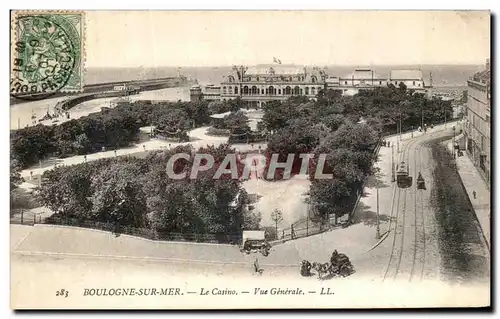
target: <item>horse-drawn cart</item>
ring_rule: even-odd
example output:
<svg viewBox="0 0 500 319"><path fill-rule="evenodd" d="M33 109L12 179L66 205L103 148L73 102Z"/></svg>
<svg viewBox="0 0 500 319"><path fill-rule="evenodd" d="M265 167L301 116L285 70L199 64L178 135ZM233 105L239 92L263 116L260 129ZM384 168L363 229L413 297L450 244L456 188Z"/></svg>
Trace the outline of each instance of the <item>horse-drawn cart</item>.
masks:
<svg viewBox="0 0 500 319"><path fill-rule="evenodd" d="M334 251L330 259L330 262L323 263L313 262L312 264L306 260L302 261L300 271L302 276L312 276L311 270L314 269L318 275L318 279L323 279L324 275L328 274L332 277L347 277L355 272L354 268L348 257L344 254Z"/></svg>

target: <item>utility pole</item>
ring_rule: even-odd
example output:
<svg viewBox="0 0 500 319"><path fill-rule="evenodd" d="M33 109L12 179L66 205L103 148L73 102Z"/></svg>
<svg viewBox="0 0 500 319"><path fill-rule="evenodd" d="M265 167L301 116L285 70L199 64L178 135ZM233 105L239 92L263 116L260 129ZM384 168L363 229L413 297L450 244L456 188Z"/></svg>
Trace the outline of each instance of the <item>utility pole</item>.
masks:
<svg viewBox="0 0 500 319"><path fill-rule="evenodd" d="M454 160L456 158L455 147L455 132L456 130L454 125L453 127L453 133L452 148L453 156Z"/></svg>
<svg viewBox="0 0 500 319"><path fill-rule="evenodd" d="M443 105L444 115L444 119L445 123L444 126L446 130L447 122L446 113L446 109Z"/></svg>
<svg viewBox="0 0 500 319"><path fill-rule="evenodd" d="M423 132L424 126L424 112L423 110L424 106L422 103L421 118L421 128Z"/></svg>
<svg viewBox="0 0 500 319"><path fill-rule="evenodd" d="M400 122L399 126L400 130L399 135L399 139L401 142L402 136L402 120L401 107L400 109L400 119L399 124Z"/></svg>

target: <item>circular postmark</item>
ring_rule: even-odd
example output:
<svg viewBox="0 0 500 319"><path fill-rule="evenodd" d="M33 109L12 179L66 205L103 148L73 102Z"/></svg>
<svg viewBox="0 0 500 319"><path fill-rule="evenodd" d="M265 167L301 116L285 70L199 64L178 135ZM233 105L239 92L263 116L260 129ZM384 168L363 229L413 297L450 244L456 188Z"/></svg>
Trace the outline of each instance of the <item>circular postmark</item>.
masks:
<svg viewBox="0 0 500 319"><path fill-rule="evenodd" d="M75 67L76 61L76 54L73 41L67 32L50 16L31 15L18 17L16 22L17 32L16 41L13 45L14 54L12 58L11 81L11 96L21 99L30 100L37 100L49 97L62 89L68 82Z"/></svg>

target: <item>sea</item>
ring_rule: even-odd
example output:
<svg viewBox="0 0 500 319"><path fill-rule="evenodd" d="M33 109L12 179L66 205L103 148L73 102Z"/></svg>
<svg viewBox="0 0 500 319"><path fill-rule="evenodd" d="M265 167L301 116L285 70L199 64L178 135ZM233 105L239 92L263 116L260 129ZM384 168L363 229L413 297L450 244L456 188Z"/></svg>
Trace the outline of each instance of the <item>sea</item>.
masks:
<svg viewBox="0 0 500 319"><path fill-rule="evenodd" d="M190 79L196 79L201 85L220 83L223 77L228 75L231 72L232 66L221 66L219 67L184 67L180 68L176 67L140 68L88 68L85 77L85 84L95 84L109 82L139 80L149 79L172 76L176 76L179 72ZM325 67L331 76L345 76L351 73L356 68L372 68L379 76L388 76L391 69L421 69L424 75L424 80L429 80L430 72L432 75L434 86L466 86L467 79L475 73L484 69L484 65L403 65L381 66L328 66L320 66ZM288 66L305 67L302 65L283 65ZM309 68L313 66L306 66Z"/></svg>
<svg viewBox="0 0 500 319"><path fill-rule="evenodd" d="M163 67L147 68L143 67L129 68L87 68L85 74L85 85L112 82L142 80L176 76L181 74L192 80L197 80L200 85L219 84L232 70L231 66L213 67ZM484 65L403 65L381 66L329 66L319 66L325 68L330 76L347 76L356 68L371 68L380 76L388 76L391 69L421 69L424 75L424 79L428 83L431 73L434 87L442 91L452 91L465 90L467 86L467 79L475 73L484 69ZM64 96L50 99L16 104L10 106L11 129L16 129L35 124L32 117L40 118L53 109L57 102L65 99ZM131 98L135 99L169 100L174 101L180 100L189 101L189 87L181 87L179 88L170 88L152 91L145 91ZM113 98L103 98L83 103L71 111L71 117L76 118L98 111L104 106L109 106ZM304 65L283 65L287 66L304 67Z"/></svg>

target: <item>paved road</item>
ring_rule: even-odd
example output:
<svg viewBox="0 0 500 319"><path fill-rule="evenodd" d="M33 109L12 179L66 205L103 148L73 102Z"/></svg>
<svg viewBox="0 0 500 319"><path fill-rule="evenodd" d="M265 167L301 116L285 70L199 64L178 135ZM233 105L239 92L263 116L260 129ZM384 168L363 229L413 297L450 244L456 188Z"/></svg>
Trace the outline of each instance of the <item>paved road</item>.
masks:
<svg viewBox="0 0 500 319"><path fill-rule="evenodd" d="M383 280L421 281L425 279L439 279L439 252L436 234L436 225L434 221L434 214L430 202L430 194L433 183L432 174L432 160L429 150L423 146L426 141L431 140L446 133L442 131L431 134L423 135L404 142L400 150L395 156L395 162L400 163L404 161L407 165L409 174L412 179L412 185L407 188L398 187L397 182L393 183L393 196L391 205L390 234L387 239L389 248L388 261L383 269ZM415 183L420 171L427 185L425 190L418 190Z"/></svg>
<svg viewBox="0 0 500 319"><path fill-rule="evenodd" d="M444 168L440 167L442 158L437 158L429 146L435 141L439 141L451 137L451 130L443 131L416 138L403 143L397 161L405 161L409 169L409 173L413 180L411 187L405 188L395 187L392 205L390 226L391 232L386 241L384 248L389 250L388 260L383 270L383 280L420 281L430 279L449 280L453 281L478 280L477 276L473 279L470 272L464 270L467 266L462 265L467 262L457 260L465 255L470 262L484 261L487 255L485 247L473 238L481 231L475 224L475 220L471 214L464 217L462 224L456 225L460 215L466 214L472 210L463 203L450 202L451 197L462 198L468 195L455 187L458 182L447 175L436 174L441 172ZM426 182L426 190L420 190L416 189L416 178L420 171ZM457 236L444 236L452 228L454 233L463 232L472 233L467 239ZM468 247L466 252L457 254L452 247ZM457 268L457 264L461 264L462 272L455 270L451 271L450 267ZM482 279L487 282L489 278L487 273ZM450 168L445 164L445 168L453 172L454 168ZM455 242L455 240L463 240L466 242ZM485 274L481 268L480 274Z"/></svg>

